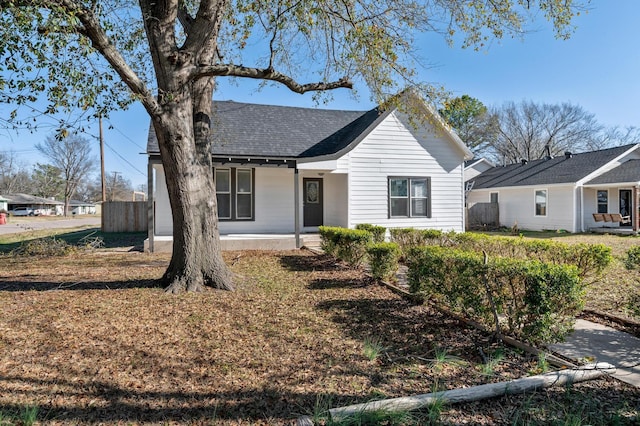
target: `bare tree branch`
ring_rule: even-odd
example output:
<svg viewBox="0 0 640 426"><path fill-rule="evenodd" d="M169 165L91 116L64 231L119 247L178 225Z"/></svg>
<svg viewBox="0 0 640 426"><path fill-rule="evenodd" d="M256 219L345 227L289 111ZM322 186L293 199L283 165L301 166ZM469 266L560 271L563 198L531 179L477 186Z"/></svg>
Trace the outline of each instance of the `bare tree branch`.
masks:
<svg viewBox="0 0 640 426"><path fill-rule="evenodd" d="M192 79L203 77L226 76L231 76L274 81L282 84L292 91L300 94L312 91L319 91L330 90L340 88L353 88L353 83L347 77L331 82L321 82L302 84L298 83L291 77L269 68L255 68L229 64L222 64L218 65L200 65L192 76Z"/></svg>

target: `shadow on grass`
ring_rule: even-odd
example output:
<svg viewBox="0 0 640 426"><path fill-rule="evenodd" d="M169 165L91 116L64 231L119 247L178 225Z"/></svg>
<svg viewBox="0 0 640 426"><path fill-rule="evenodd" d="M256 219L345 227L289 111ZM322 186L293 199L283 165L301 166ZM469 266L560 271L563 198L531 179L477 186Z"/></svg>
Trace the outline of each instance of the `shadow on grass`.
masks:
<svg viewBox="0 0 640 426"><path fill-rule="evenodd" d="M4 281L0 282L0 291L12 292L33 291L73 290L117 290L137 288L162 288L160 280L154 279L147 279L145 280L119 281L101 281L79 282L48 282L42 281L36 282L14 281Z"/></svg>
<svg viewBox="0 0 640 426"><path fill-rule="evenodd" d="M19 247L23 243L51 238L62 240L73 246L83 246L97 239L101 239L102 243L101 247L106 249L127 248L131 251L143 251L144 240L148 237L146 232L125 233L104 233L98 228L88 228L86 229L59 233L56 231L34 231L10 236L16 240L9 243L0 244L0 253L8 253Z"/></svg>
<svg viewBox="0 0 640 426"><path fill-rule="evenodd" d="M280 264L290 271L310 272L311 271L342 271L348 268L347 267L331 256L325 255L314 255L302 256L297 254L295 255L280 255Z"/></svg>
<svg viewBox="0 0 640 426"><path fill-rule="evenodd" d="M164 424L176 422L182 424L202 421L204 425L215 420L232 420L264 425L277 424L291 424L299 415L312 414L309 410L322 398L342 405L354 400L354 395L323 394L311 392L284 392L278 388L250 389L230 389L217 392L149 391L133 388L121 388L110 383L87 379L87 385L80 385L75 381L37 379L6 375L0 377L0 391L19 385L25 398L31 401L31 405L38 407L38 421L43 422L59 422L67 424L114 424L127 423ZM0 414L24 412L24 406L4 403L0 405ZM50 392L55 387L55 399L70 401L64 405L37 401L51 401ZM84 406L74 401L78 397L93 403Z"/></svg>

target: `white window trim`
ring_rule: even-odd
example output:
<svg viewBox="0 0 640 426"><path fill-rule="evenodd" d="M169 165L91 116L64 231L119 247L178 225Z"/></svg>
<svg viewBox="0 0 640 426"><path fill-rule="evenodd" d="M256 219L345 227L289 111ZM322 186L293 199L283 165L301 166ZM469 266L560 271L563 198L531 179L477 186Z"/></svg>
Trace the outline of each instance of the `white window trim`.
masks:
<svg viewBox="0 0 640 426"><path fill-rule="evenodd" d="M235 207L236 215L235 220L249 220L253 219L253 173L251 168L236 168L235 172L236 174L236 180L235 178L236 186ZM240 216L238 214L238 195L249 195L250 205L250 215L246 217ZM238 188L238 171L249 171L249 178L250 192L240 192Z"/></svg>
<svg viewBox="0 0 640 426"><path fill-rule="evenodd" d="M596 200L596 212L598 212L598 208L600 204L598 198L598 192L603 191L605 191L607 194L607 207L606 212L602 212L605 213L609 213L609 199L610 201L609 193L609 189L601 190L603 189L597 189L596 192L595 196Z"/></svg>
<svg viewBox="0 0 640 426"><path fill-rule="evenodd" d="M226 172L228 178L229 186L229 191L218 191L216 187L216 194L224 195L228 195L229 199L229 216L220 216L220 213L218 209L218 219L231 219L231 197L232 199L231 192L231 186L232 182L231 177L231 168L216 168L214 172L214 188L216 185L216 179L218 172Z"/></svg>
<svg viewBox="0 0 640 426"><path fill-rule="evenodd" d="M549 206L549 192L547 188L539 188L534 190L534 216L537 217L546 217L548 216ZM546 214L542 215L537 214L537 199L536 201L537 193L544 190L545 194L545 213Z"/></svg>

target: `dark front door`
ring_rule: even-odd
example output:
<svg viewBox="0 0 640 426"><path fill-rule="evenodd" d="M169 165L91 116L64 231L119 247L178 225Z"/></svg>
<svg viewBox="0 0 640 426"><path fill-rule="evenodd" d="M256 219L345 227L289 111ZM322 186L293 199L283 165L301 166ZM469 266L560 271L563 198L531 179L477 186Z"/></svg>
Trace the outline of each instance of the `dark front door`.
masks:
<svg viewBox="0 0 640 426"><path fill-rule="evenodd" d="M307 227L314 226L319 226L323 225L323 180L320 178L303 178L303 226Z"/></svg>
<svg viewBox="0 0 640 426"><path fill-rule="evenodd" d="M622 216L630 216L630 222L625 225L630 226L633 222L632 197L632 191L628 189L624 189L619 191L619 211Z"/></svg>

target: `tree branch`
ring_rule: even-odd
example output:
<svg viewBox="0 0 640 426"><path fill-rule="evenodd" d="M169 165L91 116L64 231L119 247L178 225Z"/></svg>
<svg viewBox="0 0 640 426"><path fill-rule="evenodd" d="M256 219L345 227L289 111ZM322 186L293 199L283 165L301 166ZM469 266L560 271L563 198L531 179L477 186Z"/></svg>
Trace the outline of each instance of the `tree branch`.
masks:
<svg viewBox="0 0 640 426"><path fill-rule="evenodd" d="M229 76L266 80L281 83L292 91L300 94L312 91L319 91L330 90L340 88L346 88L351 89L353 85L352 81L347 77L343 77L337 81L329 82L321 82L302 84L298 83L291 77L269 68L253 68L230 64L219 64L215 65L202 65L198 67L192 76L193 79L204 77Z"/></svg>

